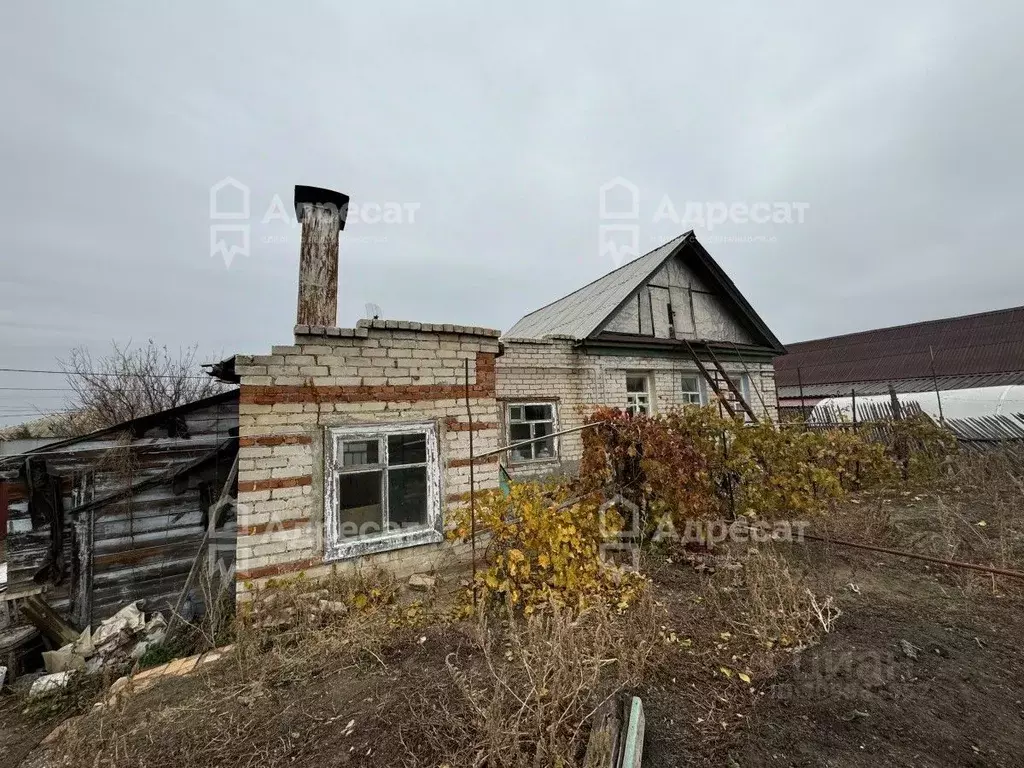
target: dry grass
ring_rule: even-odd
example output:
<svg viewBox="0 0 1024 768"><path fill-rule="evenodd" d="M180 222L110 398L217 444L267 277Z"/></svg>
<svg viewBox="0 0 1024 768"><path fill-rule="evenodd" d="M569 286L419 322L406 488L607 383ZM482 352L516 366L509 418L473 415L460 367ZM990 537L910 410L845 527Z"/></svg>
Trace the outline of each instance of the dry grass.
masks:
<svg viewBox="0 0 1024 768"><path fill-rule="evenodd" d="M480 615L473 630L474 644L467 652L450 654L445 661L447 679L412 702L413 718L430 745L428 760L410 754L415 765L436 765L439 759L450 765L498 768L580 767L592 717L600 706L629 687L638 685L659 644L657 615L661 612L649 596L642 598L623 615L599 605L577 614L561 607L540 611L522 621L509 608L500 616Z"/></svg>
<svg viewBox="0 0 1024 768"><path fill-rule="evenodd" d="M1024 516L1020 512L1024 499L1024 464L1014 448L997 446L981 452L962 452L948 461L942 481L927 489L887 491L861 495L836 508L821 523L822 530L836 538L903 549L931 556L1024 572ZM943 571L947 579L967 596L1020 591L1024 584L1017 580L961 569Z"/></svg>
<svg viewBox="0 0 1024 768"><path fill-rule="evenodd" d="M739 569L719 571L706 583L704 593L708 603L714 607L723 624L728 626L733 633L748 637L768 650L777 647L787 649L802 648L814 643L820 635L829 631L839 615L831 596L817 596L808 585L804 576L785 558L769 546L749 549L738 562Z"/></svg>
<svg viewBox="0 0 1024 768"><path fill-rule="evenodd" d="M156 765L223 766L321 766L333 759L369 766L486 766L492 768L578 765L593 710L606 698L639 681L643 668L659 643L653 601L645 598L623 615L598 606L574 615L562 610L540 611L526 620L509 611L454 625L451 607L403 601L393 579L379 572L365 577L291 582L258 592L239 617L235 652L225 660L190 676L168 680L73 722L55 745L52 765L139 768Z"/></svg>

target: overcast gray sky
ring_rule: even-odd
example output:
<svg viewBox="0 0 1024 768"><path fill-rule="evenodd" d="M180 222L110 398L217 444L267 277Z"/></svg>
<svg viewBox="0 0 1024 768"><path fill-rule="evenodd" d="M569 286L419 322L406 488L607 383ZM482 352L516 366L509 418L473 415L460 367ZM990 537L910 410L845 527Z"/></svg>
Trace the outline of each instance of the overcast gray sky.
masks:
<svg viewBox="0 0 1024 768"><path fill-rule="evenodd" d="M641 245L652 247L690 226L655 216L666 195L681 218L688 203L807 203L802 223L725 223L696 233L784 343L873 327L1024 304L1024 269L1017 227L1024 198L1023 3L1016 1L831 4L816 2L616 3L467 3L67 2L7 3L0 31L0 224L3 232L0 315L0 367L53 368L55 357L82 343L101 353L111 340L155 340L175 348L198 343L205 359L290 342L295 308L298 230L277 219L261 223L277 194L289 211L294 183L331 187L363 202L418 204L411 222L349 224L341 244L340 325L352 325L373 301L391 318L501 327L616 266L599 248L599 188L619 176L640 189ZM250 254L226 263L210 253L210 186L229 176L251 187ZM18 412L60 403L60 392L1 391L0 423L19 421ZM61 387L60 376L0 373L0 386Z"/></svg>

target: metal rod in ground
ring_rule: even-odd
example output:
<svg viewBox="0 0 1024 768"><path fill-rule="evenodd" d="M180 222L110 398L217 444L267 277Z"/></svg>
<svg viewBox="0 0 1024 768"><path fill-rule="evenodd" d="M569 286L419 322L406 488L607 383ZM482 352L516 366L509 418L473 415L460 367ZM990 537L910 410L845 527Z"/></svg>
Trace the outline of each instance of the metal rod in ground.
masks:
<svg viewBox="0 0 1024 768"><path fill-rule="evenodd" d="M936 394L940 420L940 424L944 425L945 423L942 402L934 364L934 353L932 345L929 345L930 362L931 372L933 380L933 384Z"/></svg>
<svg viewBox="0 0 1024 768"><path fill-rule="evenodd" d="M942 565L970 569L1013 578L1024 579L1024 572L1016 571L960 561L951 560L900 550L884 547L804 534L802 538L810 540L847 547L860 549L926 561Z"/></svg>
<svg viewBox="0 0 1024 768"><path fill-rule="evenodd" d="M469 493L471 522L472 574L473 604L476 609L478 600L477 571L476 532L475 507L475 487L473 425L473 420L470 402L469 359L464 359L465 367L465 387L466 409L469 422L468 426L469 442L469 473L470 489Z"/></svg>

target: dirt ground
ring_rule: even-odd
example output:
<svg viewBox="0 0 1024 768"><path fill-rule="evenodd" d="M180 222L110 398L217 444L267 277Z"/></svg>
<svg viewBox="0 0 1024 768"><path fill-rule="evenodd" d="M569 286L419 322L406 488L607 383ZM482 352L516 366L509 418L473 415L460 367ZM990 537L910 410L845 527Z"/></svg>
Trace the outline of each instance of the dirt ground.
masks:
<svg viewBox="0 0 1024 768"><path fill-rule="evenodd" d="M666 630L681 635L641 688L647 719L644 765L648 768L688 766L826 766L833 768L888 766L1024 766L1024 597L1019 586L912 560L807 542L771 545L817 593L834 595L843 614L820 641L799 653L753 652L728 634L702 595L704 576L687 563L662 561L652 564L655 591L667 609ZM219 690L217 675L232 676L230 666L180 679L136 695L130 706L154 713L146 729L127 738L150 738L163 717L196 723L190 732L197 741L231 737L252 744L260 765L388 767L406 765L424 731L419 724L434 716L416 696L445 676L445 659L470 652L466 633L452 627L401 632L374 655L364 655L324 676L300 677L292 685L235 687L233 695L247 698L240 717L237 702L212 700L205 692ZM42 751L24 760L57 721L41 722L22 713L16 697L0 694L0 766L45 766ZM182 745L175 763L192 764L189 750ZM722 666L736 670L723 677Z"/></svg>
<svg viewBox="0 0 1024 768"><path fill-rule="evenodd" d="M791 561L806 569L810 579L835 589L843 616L819 644L792 657L770 680L753 679L755 693L739 708L738 720L723 723L721 738L702 738L682 720L702 713L682 711L664 690L651 690L646 697L647 731L644 766L717 765L747 768L759 766L827 766L831 768L890 766L1024 766L1024 600L978 588L966 596L947 569L916 561L811 543L789 546Z"/></svg>

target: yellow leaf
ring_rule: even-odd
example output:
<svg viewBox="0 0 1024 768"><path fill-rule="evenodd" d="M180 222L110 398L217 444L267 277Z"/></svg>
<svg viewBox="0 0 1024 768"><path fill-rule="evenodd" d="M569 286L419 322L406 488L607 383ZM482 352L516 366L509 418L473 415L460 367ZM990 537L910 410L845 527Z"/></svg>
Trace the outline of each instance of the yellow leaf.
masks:
<svg viewBox="0 0 1024 768"><path fill-rule="evenodd" d="M729 668L724 666L720 666L719 670L726 678L731 678L734 672Z"/></svg>
<svg viewBox="0 0 1024 768"><path fill-rule="evenodd" d="M737 675L739 679L745 683L750 684L751 680L750 676L745 673L741 672Z"/></svg>

